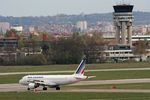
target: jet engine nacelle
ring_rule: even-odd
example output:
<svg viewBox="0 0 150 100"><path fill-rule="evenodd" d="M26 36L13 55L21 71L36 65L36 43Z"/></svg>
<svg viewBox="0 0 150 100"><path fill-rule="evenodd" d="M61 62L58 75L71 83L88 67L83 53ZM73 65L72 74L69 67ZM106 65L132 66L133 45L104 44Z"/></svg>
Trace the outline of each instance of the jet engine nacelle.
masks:
<svg viewBox="0 0 150 100"><path fill-rule="evenodd" d="M33 83L29 83L28 88L33 89L37 88L39 86L37 84Z"/></svg>

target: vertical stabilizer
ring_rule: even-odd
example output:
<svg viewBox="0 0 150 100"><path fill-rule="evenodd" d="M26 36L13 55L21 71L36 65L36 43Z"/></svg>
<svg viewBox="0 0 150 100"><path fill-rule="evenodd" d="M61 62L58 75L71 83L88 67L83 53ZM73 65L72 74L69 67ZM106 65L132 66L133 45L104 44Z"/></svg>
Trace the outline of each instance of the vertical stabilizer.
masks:
<svg viewBox="0 0 150 100"><path fill-rule="evenodd" d="M84 72L86 60L84 58L80 63L78 67L74 73L75 74L84 75Z"/></svg>

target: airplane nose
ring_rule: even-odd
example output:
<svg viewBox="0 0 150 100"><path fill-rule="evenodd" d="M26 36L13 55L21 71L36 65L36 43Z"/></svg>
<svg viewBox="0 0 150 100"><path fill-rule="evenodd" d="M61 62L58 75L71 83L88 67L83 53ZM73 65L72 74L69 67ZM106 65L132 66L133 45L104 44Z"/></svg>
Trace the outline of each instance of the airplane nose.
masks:
<svg viewBox="0 0 150 100"><path fill-rule="evenodd" d="M23 82L23 80L21 78L19 81L19 84L22 84Z"/></svg>

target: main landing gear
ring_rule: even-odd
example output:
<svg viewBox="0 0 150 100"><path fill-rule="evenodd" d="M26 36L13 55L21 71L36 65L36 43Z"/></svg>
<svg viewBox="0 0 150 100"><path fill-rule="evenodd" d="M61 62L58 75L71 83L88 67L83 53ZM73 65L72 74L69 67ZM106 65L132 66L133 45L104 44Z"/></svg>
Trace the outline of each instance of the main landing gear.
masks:
<svg viewBox="0 0 150 100"><path fill-rule="evenodd" d="M60 90L60 87L56 87L56 90Z"/></svg>
<svg viewBox="0 0 150 100"><path fill-rule="evenodd" d="M31 88L27 88L28 92L30 89Z"/></svg>
<svg viewBox="0 0 150 100"><path fill-rule="evenodd" d="M43 90L47 90L47 87L43 87ZM56 87L56 90L60 90L60 87ZM27 88L27 90L32 90L29 88Z"/></svg>
<svg viewBox="0 0 150 100"><path fill-rule="evenodd" d="M43 87L43 90L47 90L47 87Z"/></svg>

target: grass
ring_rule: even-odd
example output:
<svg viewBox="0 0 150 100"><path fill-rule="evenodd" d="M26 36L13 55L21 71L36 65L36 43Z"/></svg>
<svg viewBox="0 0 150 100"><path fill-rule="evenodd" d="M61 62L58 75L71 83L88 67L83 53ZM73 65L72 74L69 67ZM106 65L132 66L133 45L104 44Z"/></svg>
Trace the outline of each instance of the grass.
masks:
<svg viewBox="0 0 150 100"><path fill-rule="evenodd" d="M107 80L122 79L133 79L146 78L150 78L150 70L143 70L139 71L141 70L134 71L130 70L132 71L106 71L102 72L104 71L96 72L87 72L86 75L91 76L97 76L94 78L88 80ZM20 79L25 75L20 74L22 75L10 75L0 76L0 84L11 83L18 83L19 79ZM67 74L69 74L68 72Z"/></svg>
<svg viewBox="0 0 150 100"><path fill-rule="evenodd" d="M19 81L24 75L7 75L3 76L0 76L0 81L1 79L0 84L16 83L20 82Z"/></svg>
<svg viewBox="0 0 150 100"><path fill-rule="evenodd" d="M72 92L68 93L56 92L51 93L51 92L38 93L28 92L12 92L2 93L1 91L0 96L0 100L149 100L150 98L150 93L93 93L95 92L89 93L91 92L85 93L76 93ZM142 78L150 78L150 70L142 70L140 71L108 71L102 72L104 71L96 72L87 72L86 75L98 76L97 77L90 80L103 80L122 79ZM0 72L15 72L42 71L48 71L67 70L72 70L76 69L77 65L51 65L47 66L0 66ZM129 68L148 68L150 63L144 62L140 63L129 63L131 64L126 63L120 64L122 63L114 64L93 64L87 65L87 69L102 69ZM136 84L119 84L115 85L117 89L150 89L150 84L148 83L138 83ZM61 88L68 89L70 88L73 89L75 88L76 89L86 89L111 89L113 85L113 84L109 85L101 85L73 86L65 86ZM7 75L3 76L0 76L0 83L18 83L18 81L23 75Z"/></svg>
<svg viewBox="0 0 150 100"><path fill-rule="evenodd" d="M0 93L0 100L149 100L150 98L150 97L149 93L63 93L59 92L51 93L41 93L25 92L11 92L7 93Z"/></svg>
<svg viewBox="0 0 150 100"><path fill-rule="evenodd" d="M114 85L116 88L117 89L150 89L150 83L134 83L130 84L113 84L99 85L84 85L80 86L82 85L76 86L65 86L61 88L64 89L62 88L66 89L64 88L71 89L113 89Z"/></svg>
<svg viewBox="0 0 150 100"><path fill-rule="evenodd" d="M54 71L69 70L75 70L78 65L77 64L73 64L71 65L51 65L35 66L0 66L0 73L9 72L25 72L40 71ZM150 68L149 64L150 64L149 62L138 62L136 63L114 63L98 64L88 64L86 65L88 70L91 69L108 69L123 68Z"/></svg>
<svg viewBox="0 0 150 100"><path fill-rule="evenodd" d="M150 78L150 70L136 70L132 71L134 70L130 70L128 71L106 71L102 72L104 71L100 72L102 71L98 72L88 72L87 75L91 76L89 75L94 76L92 75L97 76L91 80L107 80L122 79L129 79L144 78Z"/></svg>

